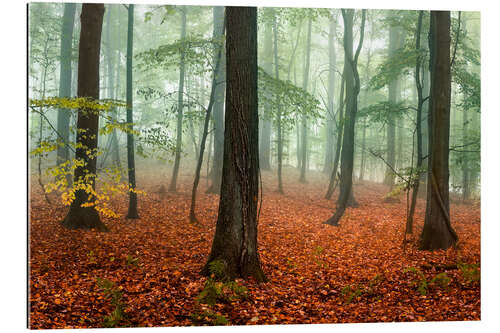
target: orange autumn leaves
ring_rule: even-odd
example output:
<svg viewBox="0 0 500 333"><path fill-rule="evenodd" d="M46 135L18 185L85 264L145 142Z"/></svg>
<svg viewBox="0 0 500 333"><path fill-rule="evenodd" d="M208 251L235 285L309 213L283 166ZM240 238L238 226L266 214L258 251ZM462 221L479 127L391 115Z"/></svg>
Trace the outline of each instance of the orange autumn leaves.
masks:
<svg viewBox="0 0 500 333"><path fill-rule="evenodd" d="M148 196L144 196L139 203L141 219L136 221L114 218L104 219L111 232L69 231L59 225L67 207L48 207L36 187L32 191L30 237L30 278L29 303L31 328L103 327L103 318L110 315L116 308L96 282L97 278L110 281L121 302L126 319L120 325L135 326L159 326L208 325L216 323L236 325L259 324L456 320L480 320L480 282L473 277L480 273L480 214L478 205L451 205L451 217L460 239L459 248L445 251L425 252L417 250L416 240L423 223L424 202L418 202L416 216L416 232L403 252L402 246L405 216L405 203L382 203L385 187L373 183L356 184L353 189L361 207L347 210L338 228L322 224L332 213L335 203L324 199L324 176L311 174L308 184L285 183L285 197L275 192L275 183L270 174L263 173L264 197L259 222L259 252L262 266L270 282L259 284L249 281L237 280L238 284L247 288L248 297L221 301L212 306L197 304L196 299L208 280L199 274L209 252L217 218L218 197L200 188L197 212L200 225L188 224L191 176L184 176L177 193L155 194L159 186L154 174L142 176L141 183ZM111 203L116 212L126 212L126 196L117 198ZM418 290L423 278L427 283L425 295ZM435 279L439 274L446 284ZM414 273L410 268L422 273Z"/></svg>

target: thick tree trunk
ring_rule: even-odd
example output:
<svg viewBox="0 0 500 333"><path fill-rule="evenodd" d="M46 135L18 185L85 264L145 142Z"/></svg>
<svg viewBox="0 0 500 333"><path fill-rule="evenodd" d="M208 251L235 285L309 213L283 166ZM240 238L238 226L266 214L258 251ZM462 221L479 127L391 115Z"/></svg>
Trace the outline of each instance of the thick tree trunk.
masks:
<svg viewBox="0 0 500 333"><path fill-rule="evenodd" d="M134 17L134 5L130 4L128 7L128 23L127 46L127 85L126 89L127 117L128 130L133 131L133 89L132 71L133 51L133 39ZM135 165L134 142L134 136L132 132L127 132L127 150L128 172L128 179L130 188L129 195L129 204L127 218L134 219L140 218L137 211L137 193L135 192L136 186Z"/></svg>
<svg viewBox="0 0 500 333"><path fill-rule="evenodd" d="M64 3L64 10L61 35L60 61L59 98L71 97L72 66L71 66L73 30L76 8L76 4L68 3ZM69 134L70 112L66 109L59 109L57 113L57 130L63 141L61 145L57 147L57 166L69 160ZM71 177L67 177L69 183Z"/></svg>
<svg viewBox="0 0 500 333"><path fill-rule="evenodd" d="M424 226L421 236L420 249L424 250L445 249L456 244L458 237L451 225L449 210L449 142L450 120L451 82L450 57L450 11L431 11L431 22L429 44L429 48L431 52L431 86L429 128L429 145L430 155L428 175L427 205Z"/></svg>
<svg viewBox="0 0 500 333"><path fill-rule="evenodd" d="M183 101L184 87L185 65L185 52L182 47L181 52L180 60L179 83L178 99L177 112L177 118L176 141L175 154L174 165L172 174L172 178L169 187L169 191L176 192L180 163L182 147L182 134L183 112ZM180 37L183 44L185 39L186 33L186 10L187 10L185 6L181 6L180 12L181 14L181 35Z"/></svg>
<svg viewBox="0 0 500 333"><path fill-rule="evenodd" d="M253 7L226 7L227 31L226 51L227 55L227 84L224 153L223 173L219 211L215 234L210 255L203 270L203 274L209 274L209 266L213 261L218 260L222 262L224 266L225 275L230 278L244 277L243 278L253 277L258 281L265 281L266 278L261 268L257 248L257 208L259 192L258 128L257 89L257 9Z"/></svg>
<svg viewBox="0 0 500 333"><path fill-rule="evenodd" d="M366 11L362 10L362 18L360 34L360 40L354 56L353 55L353 22L354 10L342 10L342 14L344 19L344 46L345 60L344 62L346 67L345 74L347 100L341 158L341 168L340 193L336 210L333 216L324 223L331 225L337 226L340 219L343 215L348 205L357 206L352 191L352 181L354 161L355 124L357 109L357 100L360 88L359 75L357 69L357 62L363 42L365 21L366 19Z"/></svg>
<svg viewBox="0 0 500 333"><path fill-rule="evenodd" d="M224 136L224 100L226 85L226 62L224 48L224 44L218 46L222 48L221 52L220 64L216 74L215 98L213 106L213 121L215 129L214 134L214 153L212 170L211 175L211 185L207 191L210 193L219 193L221 184L223 158ZM223 25L224 15L224 7L215 6L213 10L214 25L213 38L221 42L223 39L223 33L224 29ZM214 64L218 61L214 55ZM214 51L215 56L218 53Z"/></svg>
<svg viewBox="0 0 500 333"><path fill-rule="evenodd" d="M96 100L99 99L99 74L100 46L104 8L104 4L82 4L81 25L79 51L78 74L78 96ZM80 109L78 113L76 142L80 147L76 149L75 158L84 162L83 166L76 167L74 175L74 184L90 184L95 190L96 162L97 157L93 152L90 156L86 151L95 152L98 146L98 129L99 115L96 110ZM93 228L105 232L107 228L101 221L98 213L93 204L94 198L90 198L84 189L78 189L75 193L75 198L71 204L69 211L62 223L65 227L73 229L83 228L88 229ZM82 204L92 204L83 208Z"/></svg>

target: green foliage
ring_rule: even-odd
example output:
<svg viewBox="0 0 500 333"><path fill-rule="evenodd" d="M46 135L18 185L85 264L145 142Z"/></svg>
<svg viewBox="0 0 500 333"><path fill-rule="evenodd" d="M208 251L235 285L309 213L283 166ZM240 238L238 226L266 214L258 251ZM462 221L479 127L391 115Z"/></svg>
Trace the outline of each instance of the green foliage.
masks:
<svg viewBox="0 0 500 333"><path fill-rule="evenodd" d="M442 288L447 290L450 282L451 282L451 278L447 274L446 272L439 273L435 276L429 281L426 278L422 271L417 268L413 267L409 267L402 272L406 273L411 272L416 278L413 284L421 295L427 295L430 286L434 286Z"/></svg>
<svg viewBox="0 0 500 333"><path fill-rule="evenodd" d="M227 266L225 262L221 260L213 260L208 264L209 276L201 293L197 296L196 301L199 304L207 304L211 306L215 305L218 301L225 302L229 302L238 299L245 299L248 297L246 288L240 285L235 281L229 279L226 272Z"/></svg>
<svg viewBox="0 0 500 333"><path fill-rule="evenodd" d="M109 328L117 327L121 327L128 322L127 317L125 313L125 307L121 300L122 300L122 294L120 290L116 288L113 282L107 279L97 278L97 283L98 287L102 290L106 299L110 300L111 304L115 307L113 311L108 315L104 316L103 321L103 326Z"/></svg>
<svg viewBox="0 0 500 333"><path fill-rule="evenodd" d="M404 102L393 103L386 101L382 101L363 108L358 111L357 116L360 118L367 118L370 123L388 124L390 120L395 118L400 117L409 109Z"/></svg>
<svg viewBox="0 0 500 333"><path fill-rule="evenodd" d="M442 288L444 289L448 289L448 286L451 280L448 276L446 272L443 272L436 275L436 276L431 279L430 283L436 284Z"/></svg>
<svg viewBox="0 0 500 333"><path fill-rule="evenodd" d="M197 311L191 314L190 317L193 324L198 325L208 324L209 325L222 326L229 325L229 321L223 316L213 312L214 311L208 310L204 310L202 311Z"/></svg>
<svg viewBox="0 0 500 333"><path fill-rule="evenodd" d="M317 265L322 268L326 267L326 262L322 260L321 259L320 257L324 250L324 248L320 246L317 246L314 250L314 260Z"/></svg>
<svg viewBox="0 0 500 333"><path fill-rule="evenodd" d="M138 65L139 69L146 70L152 70L160 68L164 69L175 68L179 67L181 60L188 66L190 66L192 72L198 74L202 74L206 72L211 72L215 65L213 62L214 54L214 49L222 46L224 43L224 38L204 38L200 35L191 35L182 40L177 40L171 44L162 45L157 48L148 50L135 55L135 58L139 61Z"/></svg>
<svg viewBox="0 0 500 333"><path fill-rule="evenodd" d="M307 8L285 7L277 7L273 8L267 7L260 7L258 13L258 24L269 22L273 22L275 18L278 22L283 24L287 22L290 26L295 27L300 24L306 19L311 18L313 22L317 21L320 18L328 18L332 15L330 9L324 8Z"/></svg>
<svg viewBox="0 0 500 333"><path fill-rule="evenodd" d="M461 272L467 284L469 284L480 281L480 272L477 264L460 263L460 261L457 265Z"/></svg>
<svg viewBox="0 0 500 333"><path fill-rule="evenodd" d="M416 281L413 282L413 285L417 287L418 292L422 295L426 295L428 290L428 284L427 280L422 272L417 268L413 267L409 267L402 272L406 273L409 272L413 273L416 277Z"/></svg>
<svg viewBox="0 0 500 333"><path fill-rule="evenodd" d="M371 88L376 90L384 87L395 80L402 75L408 75L414 69L418 56L424 56L426 51L422 49L419 51L413 49L400 48L396 50L392 56L387 58L377 69L377 73L370 79L369 85Z"/></svg>
<svg viewBox="0 0 500 333"><path fill-rule="evenodd" d="M226 273L227 265L224 260L217 260L219 259L211 261L208 265L208 269L210 274L210 278L216 281L227 281L228 277Z"/></svg>
<svg viewBox="0 0 500 333"><path fill-rule="evenodd" d="M312 95L303 89L296 86L289 81L278 80L269 74L259 66L258 73L258 87L259 105L267 104L271 106L271 113L270 118L276 120L278 115L278 106L280 110L282 125L285 129L291 127L295 122L297 115L305 115L309 118L319 119L323 118L323 112L320 107L320 102Z"/></svg>
<svg viewBox="0 0 500 333"><path fill-rule="evenodd" d="M342 288L341 292L342 296L344 296L346 304L349 304L354 300L361 296L363 292L362 291L359 287L360 286L355 286L347 285Z"/></svg>
<svg viewBox="0 0 500 333"><path fill-rule="evenodd" d="M222 281L216 281L210 278L206 282L204 288L201 292L196 298L196 302L200 304L206 304L212 306L219 302L228 303L235 300L240 299L248 299L248 291L246 287L240 285L234 281L220 282Z"/></svg>
<svg viewBox="0 0 500 333"><path fill-rule="evenodd" d="M86 254L89 264L95 264L97 263L94 251L92 250L91 250Z"/></svg>
<svg viewBox="0 0 500 333"><path fill-rule="evenodd" d="M127 255L125 262L127 266L133 266L138 267L139 261L140 259L137 257L135 257L135 258L130 255Z"/></svg>

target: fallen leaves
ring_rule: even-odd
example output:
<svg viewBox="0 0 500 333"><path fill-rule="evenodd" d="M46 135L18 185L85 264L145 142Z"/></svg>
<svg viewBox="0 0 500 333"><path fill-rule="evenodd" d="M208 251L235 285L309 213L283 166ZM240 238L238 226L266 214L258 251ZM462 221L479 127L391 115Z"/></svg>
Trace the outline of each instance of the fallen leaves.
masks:
<svg viewBox="0 0 500 333"><path fill-rule="evenodd" d="M196 299L208 280L199 274L209 253L217 216L218 195L208 194L200 187L197 215L201 225L188 224L191 176L183 176L178 193L165 192L160 200L154 196L141 197L139 204L141 220L103 219L111 231L107 233L67 230L58 223L67 211L62 207L47 207L42 196L35 187L32 192L30 235L30 284L29 288L30 328L66 328L103 327L103 317L110 315L114 309L96 283L97 278L110 280L122 295L121 301L130 326L172 326L225 324L225 319L230 325L304 323L335 323L450 320L480 320L480 215L479 206L451 205L451 217L460 239L460 248L430 252L419 251L416 244L423 223L424 201L418 201L414 234L403 253L402 246L405 216L405 203L382 203L385 187L370 183L354 185L354 193L361 207L347 210L338 228L322 224L333 212L335 203L324 199L324 175L310 173L307 185L292 182L285 184L286 196L276 194L274 176L263 171L264 199L259 221L259 253L263 268L270 282L259 284L238 279L238 284L248 289L248 298L216 303L212 308L196 308ZM416 276L404 271L412 267L419 270L428 283L426 295L422 295L415 284ZM140 181L145 190L152 192L158 187L157 178L150 176ZM111 203L116 212L126 212L127 201L124 195ZM444 288L433 278L445 272L449 281Z"/></svg>

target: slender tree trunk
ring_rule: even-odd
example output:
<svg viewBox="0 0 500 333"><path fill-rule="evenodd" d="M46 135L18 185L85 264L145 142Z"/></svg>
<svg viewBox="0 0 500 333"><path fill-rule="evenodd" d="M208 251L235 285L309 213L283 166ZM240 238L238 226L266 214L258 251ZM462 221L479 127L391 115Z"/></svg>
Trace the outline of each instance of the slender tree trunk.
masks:
<svg viewBox="0 0 500 333"><path fill-rule="evenodd" d="M72 52L72 45L74 21L76 9L76 4L68 3L64 3L64 10L61 35L60 62L59 96L62 98L71 97L72 68L71 64ZM62 145L58 146L57 153L57 166L69 160L69 149L68 145L69 141L69 133L70 111L66 109L59 109L57 113L57 130L63 141ZM67 178L68 183L72 180L69 175Z"/></svg>
<svg viewBox="0 0 500 333"><path fill-rule="evenodd" d="M416 180L412 185L412 195L406 227L406 233L411 234L413 233L413 221L417 198L422 174L421 170L423 163L422 129L422 110L424 101L422 85L420 74L422 62L422 58L419 56L416 61L415 74L415 79L417 94L417 110L416 125L417 147ZM416 51L420 52L420 42L423 16L424 12L420 10L418 19L416 35Z"/></svg>
<svg viewBox="0 0 500 333"><path fill-rule="evenodd" d="M366 118L364 118L362 124L362 133L361 154L361 158L359 176L359 181L363 181L365 178L366 161L367 157L366 150L366 135L367 129ZM371 68L370 68L372 56L371 46L374 39L375 30L372 30L370 37L370 46L368 49L367 61L366 66L366 72L365 70L367 81L371 79ZM369 92L369 88L366 88L363 95L363 106L366 106L370 94Z"/></svg>
<svg viewBox="0 0 500 333"><path fill-rule="evenodd" d="M129 3L128 10L128 23L127 46L127 86L126 90L127 114L127 118L128 130L133 131L133 78L132 72L133 50L133 39L134 17L134 5ZM137 201L136 184L135 165L134 142L134 136L131 132L127 132L127 150L128 172L128 177L130 189L129 194L129 204L127 218L134 219L140 218L137 211Z"/></svg>
<svg viewBox="0 0 500 333"><path fill-rule="evenodd" d="M108 97L114 100L115 96L114 92L115 78L113 66L113 56L114 51L112 47L113 44L111 34L111 14L113 5L109 5L108 14L108 25L106 33L107 42L108 46L108 71L109 75L108 82ZM113 129L111 133L110 140L112 155L112 160L114 167L121 168L120 157L117 130ZM118 122L117 110L114 106L111 111L112 122ZM119 67L119 62L117 63L115 61L115 65ZM119 82L119 77L117 76L116 80Z"/></svg>
<svg viewBox="0 0 500 333"><path fill-rule="evenodd" d="M344 20L344 50L346 71L345 69L346 92L347 98L343 140L342 144L341 165L340 193L336 210L333 216L324 223L331 225L337 226L339 221L348 205L355 206L357 205L354 199L352 191L352 181L354 160L355 121L357 110L357 100L360 88L359 74L357 70L357 63L363 42L366 16L366 10L362 10L362 17L359 44L353 57L353 22L354 10L346 10L342 9L342 13Z"/></svg>
<svg viewBox="0 0 500 333"><path fill-rule="evenodd" d="M175 192L177 187L177 180L179 171L182 147L182 133L183 111L183 99L184 87L185 65L185 54L184 47L182 45L180 60L179 88L178 97L177 124L176 143L174 164L171 182L169 186L169 191ZM184 46L184 42L186 34L186 7L182 6L180 11L181 13L181 41Z"/></svg>
<svg viewBox="0 0 500 333"><path fill-rule="evenodd" d="M424 62L422 64L422 92L424 100L422 107L421 135L422 141L422 153L423 159L422 164L422 168L426 170L428 169L429 153L429 130L428 126L429 112L429 98L425 99L425 98L430 96L430 74L429 67L431 66L426 66ZM423 172L421 175L422 186L419 187L418 197L422 198L426 198L427 180L427 172ZM429 34L422 32L421 39L427 40ZM428 51L428 43L423 43L421 47Z"/></svg>
<svg viewBox="0 0 500 333"><path fill-rule="evenodd" d="M337 134L334 161L332 171L331 170L329 185L324 199L330 200L334 192L336 186L337 172L340 159L341 150L343 138L344 120L344 110L345 102L344 96L345 86L346 68L344 64L343 76L342 74L340 93L339 99L340 103L338 112L339 116L339 121L337 127Z"/></svg>
<svg viewBox="0 0 500 333"><path fill-rule="evenodd" d="M203 131L201 138L200 151L196 168L194 182L192 192L190 214L190 223L198 222L195 212L196 206L196 195L197 189L199 182L205 147L206 140L208 133L208 129L210 121L211 112L216 100L216 96L217 82L218 78L217 74L222 63L222 48L219 48L216 54L216 63L213 75L212 84L209 102L205 117ZM224 36L224 29L225 23L222 24L221 38ZM226 20L223 19L223 23ZM224 16L224 12L222 15Z"/></svg>
<svg viewBox="0 0 500 333"><path fill-rule="evenodd" d="M224 16L224 7L219 6L215 6L213 10L214 26L213 37L220 42L222 42L222 44L216 46L216 50L221 49L220 65L216 74L215 97L213 108L213 121L215 129L214 136L214 154L211 178L211 185L207 192L212 193L219 193L221 184L222 173L224 138L224 100L226 85L226 62L223 42L224 38L223 32L224 30L223 24ZM215 64L218 60L215 55L214 57L214 62ZM216 56L217 51L213 52Z"/></svg>
<svg viewBox="0 0 500 333"><path fill-rule="evenodd" d="M254 277L258 282L267 280L261 268L257 247L257 209L259 190L258 127L257 90L257 9L253 7L227 7L226 11L227 25L227 42L226 46L227 62L227 75L228 79L226 101L224 154L223 173L218 217L215 234L210 255L202 272L206 275L210 274L210 264L217 260L223 263L225 276L232 279L239 277L247 278Z"/></svg>
<svg viewBox="0 0 500 333"><path fill-rule="evenodd" d="M456 244L458 237L451 225L449 210L449 142L450 120L451 82L450 57L450 11L431 11L431 19L429 45L431 55L430 59L431 69L431 91L429 113L429 144L430 156L428 174L427 205L424 226L421 236L420 249L424 250L445 249Z"/></svg>
<svg viewBox="0 0 500 333"><path fill-rule="evenodd" d="M101 36L104 8L104 4L83 4L82 9L78 69L78 96L96 100L99 99L99 69ZM99 115L96 110L80 109L78 113L76 142L79 146L75 153L75 158L84 162L84 166L77 166L74 175L74 183L89 185L95 190L96 162L97 158L94 154L88 155L87 151L94 152L98 146L98 131ZM72 229L83 228L87 229L94 228L101 231L106 231L107 227L101 222L99 215L93 204L96 198L90 198L84 189L78 189L75 193L75 198L72 202L68 213L62 223L65 227Z"/></svg>
<svg viewBox="0 0 500 333"><path fill-rule="evenodd" d="M272 111L269 103L264 103L264 116L262 120L262 127L259 153L260 151L259 160L261 170L271 170L271 145ZM273 48L272 39L272 23L266 20L265 26L263 58L263 68L266 73L271 74L272 72L272 61L273 53L272 46ZM268 8L263 9L266 11L272 10Z"/></svg>
<svg viewBox="0 0 500 333"><path fill-rule="evenodd" d="M333 161L335 140L335 121L334 104L335 82L336 58L335 42L337 19L333 14L330 20L330 25L328 38L329 56L328 94L328 106L326 124L326 134L325 157L323 172L327 174L331 174Z"/></svg>
<svg viewBox="0 0 500 333"><path fill-rule="evenodd" d="M387 127L387 154L386 161L388 165L386 168L386 172L384 182L387 185L391 188L394 186L395 179L395 175L391 168L396 168L395 163L396 157L395 153L396 127L396 121L395 116L390 112ZM399 30L395 27L390 27L389 38L389 47L388 49L389 57L393 57L395 52L397 48L399 37ZM388 91L389 89L389 101L392 105L397 102L398 88L399 82L399 78L397 78L389 83Z"/></svg>
<svg viewBox="0 0 500 333"><path fill-rule="evenodd" d="M277 159L278 169L277 167L278 183L278 191L280 194L284 194L282 175L283 144L282 136L283 136L281 108L278 96L276 101L277 113ZM276 80L279 80L279 69L278 46L278 33L277 20L275 12L273 10L273 24L274 46L274 58L275 76Z"/></svg>
<svg viewBox="0 0 500 333"><path fill-rule="evenodd" d="M299 182L304 183L306 182L306 177L305 177L307 166L308 136L307 129L308 131L308 122L307 116L303 110L301 122L301 139L301 170L300 175ZM310 63L311 41L312 19L313 18L309 17L308 22L307 38L305 66L304 71L303 88L306 92L308 88L309 75Z"/></svg>

